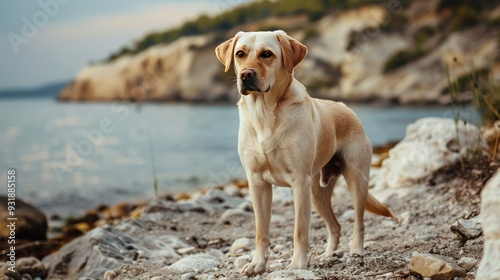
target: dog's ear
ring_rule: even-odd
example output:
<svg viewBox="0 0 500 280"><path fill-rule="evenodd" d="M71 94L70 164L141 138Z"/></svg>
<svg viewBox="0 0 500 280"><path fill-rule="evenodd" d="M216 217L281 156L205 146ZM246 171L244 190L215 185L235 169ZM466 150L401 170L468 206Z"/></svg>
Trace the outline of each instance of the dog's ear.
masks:
<svg viewBox="0 0 500 280"><path fill-rule="evenodd" d="M303 60L307 53L307 47L298 41L285 34L282 30L281 32L277 32L277 38L281 46L283 63L287 72L291 73L293 72L293 68Z"/></svg>
<svg viewBox="0 0 500 280"><path fill-rule="evenodd" d="M235 37L228 40L216 47L215 52L218 59L225 67L225 71L226 73L229 69L233 60L234 48L236 44L238 38L236 35Z"/></svg>

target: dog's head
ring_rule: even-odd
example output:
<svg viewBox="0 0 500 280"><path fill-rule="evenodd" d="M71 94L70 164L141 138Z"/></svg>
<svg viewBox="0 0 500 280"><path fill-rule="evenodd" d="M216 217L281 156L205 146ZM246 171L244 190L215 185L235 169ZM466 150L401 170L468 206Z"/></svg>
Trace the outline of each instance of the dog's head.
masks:
<svg viewBox="0 0 500 280"><path fill-rule="evenodd" d="M301 62L307 53L307 48L302 44L289 36L283 31L275 31L271 32L238 32L234 37L219 45L215 50L217 57L221 63L225 65L226 73L234 60L235 71L237 78L237 83L240 94L247 95L253 92L264 93L271 91L275 82L285 78L286 75L292 75L294 67Z"/></svg>

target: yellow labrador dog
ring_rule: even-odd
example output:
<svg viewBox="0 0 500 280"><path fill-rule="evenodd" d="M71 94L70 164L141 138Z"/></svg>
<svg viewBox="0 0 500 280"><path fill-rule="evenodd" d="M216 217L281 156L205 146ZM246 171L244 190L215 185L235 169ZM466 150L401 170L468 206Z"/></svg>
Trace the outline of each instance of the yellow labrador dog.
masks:
<svg viewBox="0 0 500 280"><path fill-rule="evenodd" d="M301 62L307 53L305 46L282 31L272 32L239 32L231 39L219 45L216 49L217 58L224 64L226 73L234 61L237 84L241 98L238 104L240 119L238 151L248 179L251 198L254 206L256 231L256 249L252 262L243 267L241 273L245 275L254 275L266 271L267 249L270 243L269 233L272 199L272 185L292 187L295 215L294 246L292 261L286 269L305 269L308 264L309 233L311 210L311 200L318 214L324 219L328 232L328 242L324 256L330 256L338 247L340 236L340 226L333 212L331 200L333 189L339 175L343 175L353 196L355 211L354 233L350 253L363 255L364 223L364 209L379 215L393 217L390 210L368 193L368 184L371 161L372 147L357 116L342 103L311 98L307 93L305 87L293 77L294 67Z"/></svg>

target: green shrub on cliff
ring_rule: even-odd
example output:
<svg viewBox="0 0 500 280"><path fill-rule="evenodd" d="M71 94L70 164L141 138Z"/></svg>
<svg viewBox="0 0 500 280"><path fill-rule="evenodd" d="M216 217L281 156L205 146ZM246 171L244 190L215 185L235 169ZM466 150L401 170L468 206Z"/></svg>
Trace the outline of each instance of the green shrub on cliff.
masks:
<svg viewBox="0 0 500 280"><path fill-rule="evenodd" d="M424 52L420 50L413 51L409 50L402 50L395 53L388 59L383 68L383 72L386 73L390 72L411 62L425 55L425 52Z"/></svg>

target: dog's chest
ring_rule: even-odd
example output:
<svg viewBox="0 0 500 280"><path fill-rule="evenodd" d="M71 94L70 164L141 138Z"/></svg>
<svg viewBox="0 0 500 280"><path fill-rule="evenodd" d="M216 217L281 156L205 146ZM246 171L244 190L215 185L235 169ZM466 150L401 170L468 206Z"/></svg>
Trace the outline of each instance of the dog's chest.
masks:
<svg viewBox="0 0 500 280"><path fill-rule="evenodd" d="M291 164L294 154L289 142L284 139L280 138L281 133L279 129L273 130L264 129L259 131L243 131L243 141L240 142L240 155L245 167L253 174L260 174L264 180L274 185L289 186L293 180L292 173L293 165Z"/></svg>

